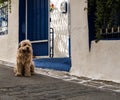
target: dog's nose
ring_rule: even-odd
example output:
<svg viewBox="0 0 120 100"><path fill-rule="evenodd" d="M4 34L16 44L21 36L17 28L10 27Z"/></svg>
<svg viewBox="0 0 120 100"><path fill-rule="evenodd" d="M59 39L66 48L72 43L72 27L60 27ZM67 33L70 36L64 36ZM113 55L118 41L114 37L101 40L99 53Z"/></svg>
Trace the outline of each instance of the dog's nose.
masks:
<svg viewBox="0 0 120 100"><path fill-rule="evenodd" d="M29 47L27 47L27 50L29 50Z"/></svg>

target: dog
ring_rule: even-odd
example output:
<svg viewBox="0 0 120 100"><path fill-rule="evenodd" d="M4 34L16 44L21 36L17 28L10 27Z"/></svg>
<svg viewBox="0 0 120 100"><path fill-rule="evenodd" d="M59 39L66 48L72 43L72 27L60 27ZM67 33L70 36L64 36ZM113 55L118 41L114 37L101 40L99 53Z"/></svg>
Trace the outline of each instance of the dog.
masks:
<svg viewBox="0 0 120 100"><path fill-rule="evenodd" d="M17 52L16 63L16 67L14 68L15 76L32 76L30 75L34 74L34 69L35 67L33 61L33 53L32 46L29 40L24 40L20 42Z"/></svg>

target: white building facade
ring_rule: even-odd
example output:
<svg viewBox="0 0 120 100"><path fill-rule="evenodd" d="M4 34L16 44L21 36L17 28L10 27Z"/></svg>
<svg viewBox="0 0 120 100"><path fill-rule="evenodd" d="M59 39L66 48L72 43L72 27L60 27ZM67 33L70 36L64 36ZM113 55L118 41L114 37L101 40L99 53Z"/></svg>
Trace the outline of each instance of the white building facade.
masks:
<svg viewBox="0 0 120 100"><path fill-rule="evenodd" d="M83 76L95 79L106 80L114 81L116 82L120 82L120 63L119 59L120 55L120 40L111 40L105 41L107 40L101 40L97 43L93 41L92 40L91 47L90 49L89 47L89 43L88 16L87 14L88 10L88 5L86 0L68 0L66 5L69 5L69 9L67 14L64 14L65 22L64 20L65 23L61 21L57 23L59 26L57 31L61 30L59 29L63 29L67 32L62 34L64 35L59 36L59 34L56 34L57 38L59 38L59 39L56 39L55 46L55 56L59 57L63 56L64 57L70 56L71 58L71 63L72 65L70 70L70 74L78 76ZM11 14L8 10L8 34L2 35L0 35L0 62L2 63L7 62L13 64L15 64L16 55L16 51L18 46L19 40L19 27L19 21L21 18L19 14L19 9L20 3L19 5L19 0L12 0L11 5ZM48 34L50 31L49 29L51 24L50 22L48 22ZM59 45L58 44L57 45L58 41L62 48L58 50ZM62 37L62 41L64 42L59 41L60 38L58 37ZM33 40L34 43L38 42L38 40ZM68 38L70 38L70 44L68 48L69 43ZM41 42L47 42L46 38L44 41ZM62 28L59 24L59 23L62 24ZM50 16L50 14L48 14L48 19ZM64 24L66 25L65 28L64 26L63 28ZM63 53L60 52L61 49ZM48 5L50 2L49 0ZM52 25L55 27L57 26ZM65 2L65 0L62 1ZM65 39L63 39L64 36ZM71 48L70 49L70 50L67 49ZM49 46L49 41L48 43ZM63 43L64 45L61 44ZM49 40L49 36L48 39Z"/></svg>

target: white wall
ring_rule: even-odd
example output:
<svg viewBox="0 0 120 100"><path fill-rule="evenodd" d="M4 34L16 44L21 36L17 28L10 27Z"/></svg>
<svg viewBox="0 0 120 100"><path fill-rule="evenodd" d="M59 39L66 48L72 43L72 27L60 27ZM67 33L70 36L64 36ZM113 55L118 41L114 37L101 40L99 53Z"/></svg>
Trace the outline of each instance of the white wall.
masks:
<svg viewBox="0 0 120 100"><path fill-rule="evenodd" d="M11 8L12 12L8 14L8 34L6 35L0 36L0 60L2 61L6 61L11 63L15 63L16 53L18 42L18 0L12 0L11 4Z"/></svg>
<svg viewBox="0 0 120 100"><path fill-rule="evenodd" d="M74 74L78 76L80 75L81 71L85 66L85 65L87 62L88 55L89 53L88 38L88 31L87 12L86 7L87 9L87 4L85 0L70 0L70 4L71 20L71 51L72 63L71 74Z"/></svg>
<svg viewBox="0 0 120 100"><path fill-rule="evenodd" d="M67 8L67 13L62 13L60 9L61 3L64 1L68 2L67 3L67 7L69 8L69 3L68 0L50 0L51 1L50 3L54 4L55 8L52 12L50 12L51 21L50 24L50 28L51 26L54 30L54 57L69 57L69 39L68 24L68 15L69 9L68 10Z"/></svg>
<svg viewBox="0 0 120 100"><path fill-rule="evenodd" d="M113 81L120 82L120 40L110 40L108 41L102 40L97 43L96 44L93 40L91 47L91 51L89 57L89 63L86 64L86 66L84 70L88 70L88 73L82 73L82 74L92 78L94 78L108 80Z"/></svg>
<svg viewBox="0 0 120 100"><path fill-rule="evenodd" d="M118 82L120 82L120 40L112 40L106 41L101 40L97 43L96 44L93 40L92 42L90 51L89 52L89 47L88 42L89 44L88 37L88 27L87 14L87 10L84 10L84 8L87 8L87 2L86 4L85 0L70 0L71 14L71 53L72 63L72 67L70 72L72 75L81 76L87 77L95 79L106 80Z"/></svg>
<svg viewBox="0 0 120 100"><path fill-rule="evenodd" d="M7 40L8 36L6 35L1 35L0 38L0 60L6 60L7 56Z"/></svg>

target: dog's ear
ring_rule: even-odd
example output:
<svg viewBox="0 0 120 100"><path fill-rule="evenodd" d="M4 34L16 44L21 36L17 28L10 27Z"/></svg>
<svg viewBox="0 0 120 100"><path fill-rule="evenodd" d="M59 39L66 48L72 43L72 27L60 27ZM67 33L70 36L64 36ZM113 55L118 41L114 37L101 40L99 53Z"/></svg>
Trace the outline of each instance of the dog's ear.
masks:
<svg viewBox="0 0 120 100"><path fill-rule="evenodd" d="M18 47L18 50L21 46L21 42Z"/></svg>

